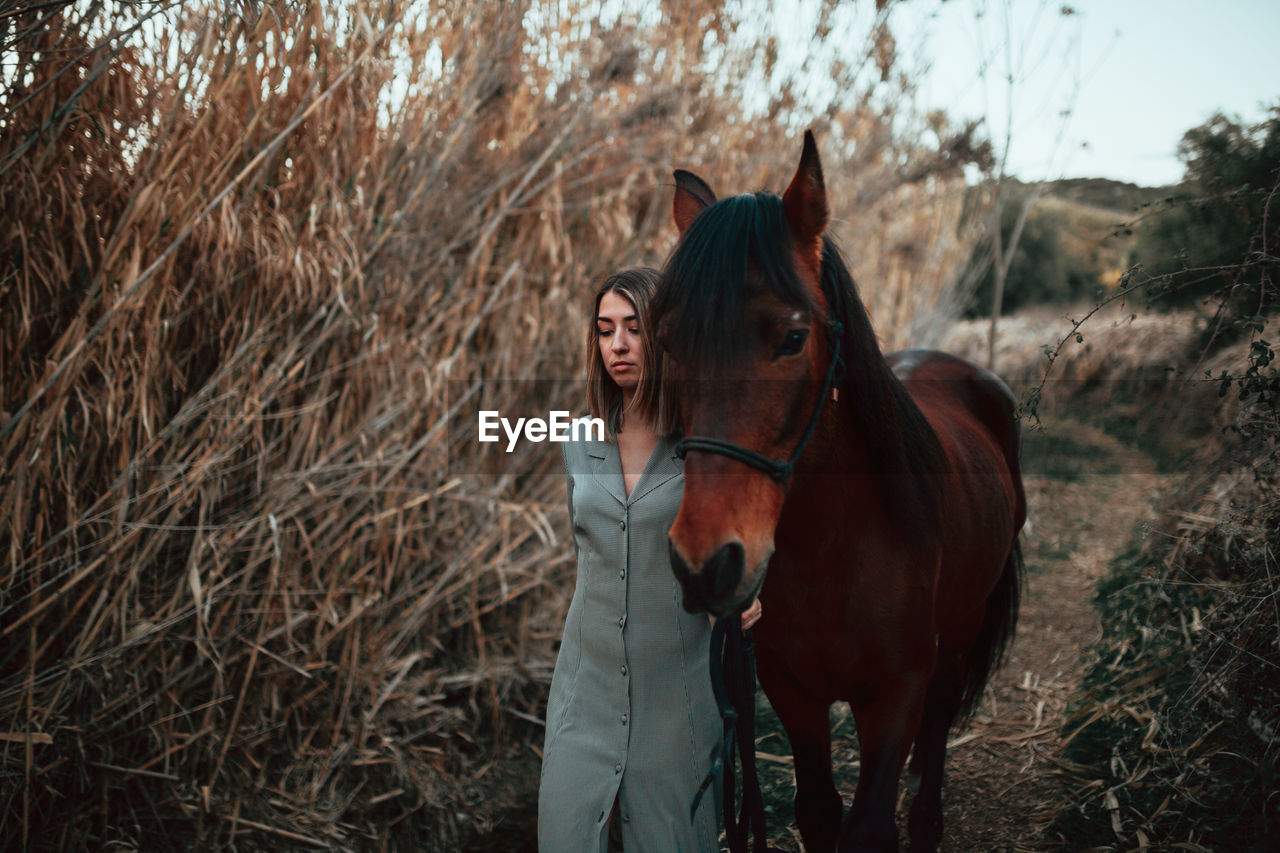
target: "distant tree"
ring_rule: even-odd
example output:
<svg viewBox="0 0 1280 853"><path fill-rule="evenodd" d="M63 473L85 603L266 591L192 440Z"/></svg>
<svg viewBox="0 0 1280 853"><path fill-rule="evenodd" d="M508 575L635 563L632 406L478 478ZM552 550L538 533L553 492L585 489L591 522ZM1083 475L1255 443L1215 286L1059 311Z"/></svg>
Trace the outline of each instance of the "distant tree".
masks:
<svg viewBox="0 0 1280 853"><path fill-rule="evenodd" d="M1085 257L1074 247L1063 240L1064 232L1072 226L1064 217L1059 206L1031 205L1028 200L1040 196L1045 184L1033 186L1007 180L1002 190L1006 197L1001 206L1001 244L1014 247L1003 259L1007 267L998 307L994 302L997 285L997 269L990 257L988 246L978 246L969 259L970 274L978 281L963 313L970 318L989 316L994 308L1003 315L1036 304L1066 304L1095 296L1102 269L1096 257Z"/></svg>
<svg viewBox="0 0 1280 853"><path fill-rule="evenodd" d="M994 367L998 325L1004 303L1004 294L1028 218L1044 190L1043 181L1023 185L1010 171L1015 124L1027 122L1029 116L1058 123L1058 144L1064 139L1081 81L1072 69L1077 56L1079 21L1074 7L1045 0L1015 8L1011 0L972 0L973 36L978 55L978 84L987 102L986 128L996 153L982 181L989 198L981 256L971 262L960 282L971 285L981 274L988 279L989 321L987 367ZM1047 89L1041 85L1046 59L1058 69ZM1056 159L1057 143L1047 167ZM1049 113L1057 105L1056 118Z"/></svg>
<svg viewBox="0 0 1280 853"><path fill-rule="evenodd" d="M1280 104L1269 109L1270 118L1251 126L1220 114L1183 135L1178 154L1185 164L1186 194L1173 199L1140 230L1134 257L1154 279L1147 289L1154 305L1173 308L1204 302L1217 307L1219 321L1244 321L1274 313L1280 305L1274 286L1280 242L1280 205L1274 204L1280 183Z"/></svg>

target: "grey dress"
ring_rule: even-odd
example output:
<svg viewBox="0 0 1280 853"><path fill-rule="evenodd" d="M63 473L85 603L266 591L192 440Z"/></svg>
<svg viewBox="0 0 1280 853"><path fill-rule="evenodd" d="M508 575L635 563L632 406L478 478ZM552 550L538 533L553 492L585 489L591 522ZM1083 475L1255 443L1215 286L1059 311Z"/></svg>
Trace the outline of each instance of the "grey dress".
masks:
<svg viewBox="0 0 1280 853"><path fill-rule="evenodd" d="M617 797L625 853L675 853L717 850L716 782L703 798L692 822L689 806L711 763L711 753L721 731L708 677L710 624L705 614L687 614L680 605L680 588L670 569L667 534L680 505L683 489L682 465L669 439L660 439L629 499L626 495L617 444L591 441L563 443L572 531L577 551L577 580L550 689L539 800L538 840L540 853L574 853L604 850L610 813Z"/></svg>

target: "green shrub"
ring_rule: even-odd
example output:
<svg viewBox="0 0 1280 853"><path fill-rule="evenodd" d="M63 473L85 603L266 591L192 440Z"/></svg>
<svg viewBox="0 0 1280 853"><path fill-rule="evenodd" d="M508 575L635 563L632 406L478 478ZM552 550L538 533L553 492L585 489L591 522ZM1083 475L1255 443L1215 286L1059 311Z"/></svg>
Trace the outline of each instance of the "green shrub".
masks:
<svg viewBox="0 0 1280 853"><path fill-rule="evenodd" d="M1041 198L1031 209L1013 254L1001 302L1001 314L1010 313L1032 305L1073 303L1098 297L1107 263L1096 247L1109 233L1108 227L1114 216L1104 215L1101 226L1098 221L1099 211L1056 198ZM994 290L994 271L989 261L990 245L979 245L970 257L968 280L972 280L981 265L987 267L966 305L965 317L989 316ZM1007 247L1021 209L1032 188L1015 183L1007 192L1001 211L1002 242Z"/></svg>
<svg viewBox="0 0 1280 853"><path fill-rule="evenodd" d="M1270 217L1266 214L1280 180L1280 106L1274 106L1267 120L1250 126L1219 114L1184 135L1178 151L1186 166L1185 191L1169 201L1141 226L1134 257L1153 278L1146 290L1152 304L1172 308L1195 304L1205 300L1223 305L1226 321L1271 314L1278 305L1273 286L1277 268L1275 247L1280 244L1280 220L1272 204Z"/></svg>

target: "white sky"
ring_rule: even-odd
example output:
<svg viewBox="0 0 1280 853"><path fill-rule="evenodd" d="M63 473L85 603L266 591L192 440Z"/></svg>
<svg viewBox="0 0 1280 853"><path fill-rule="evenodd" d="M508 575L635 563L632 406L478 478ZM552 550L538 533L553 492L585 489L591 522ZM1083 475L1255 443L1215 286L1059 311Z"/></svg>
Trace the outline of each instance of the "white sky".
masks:
<svg viewBox="0 0 1280 853"><path fill-rule="evenodd" d="M1014 55L1013 125L1008 171L1026 180L1066 177L1104 177L1152 186L1178 182L1183 174L1175 149L1183 133L1221 111L1253 124L1266 118L1265 106L1280 103L1280 0L1063 0L1045 5L1035 0L1011 0ZM1002 52L1005 4L999 0L954 0L942 3L907 3L894 14L893 27L904 60L931 65L920 89L923 104L944 109L955 119L988 116L992 138L1003 139L1008 91L1002 81L1006 60ZM979 56L997 57L985 84L978 76ZM1074 109L1063 133L1060 113L1074 101ZM1078 13L1064 19L1057 11L1066 4ZM985 4L988 13L980 18L975 11Z"/></svg>

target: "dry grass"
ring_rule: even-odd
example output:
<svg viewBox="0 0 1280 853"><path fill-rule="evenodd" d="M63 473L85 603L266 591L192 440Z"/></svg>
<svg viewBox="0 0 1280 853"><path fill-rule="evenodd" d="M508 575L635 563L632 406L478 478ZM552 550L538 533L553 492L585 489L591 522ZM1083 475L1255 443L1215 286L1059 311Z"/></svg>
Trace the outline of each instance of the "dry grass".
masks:
<svg viewBox="0 0 1280 853"><path fill-rule="evenodd" d="M901 85L882 29L838 70L833 101L799 106L784 80L768 113L748 121L732 87L769 63L769 40L744 45L719 3L692 3L655 21L604 20L598 4L442 2L416 4L134 3L0 5L6 65L0 102L0 553L0 838L36 849L252 846L454 848L500 821L512 803L482 796L512 778L512 751L530 752L572 580L552 452L514 454L491 476L470 440L477 394L509 412L579 407L580 328L591 283L622 263L660 262L670 245L668 177L673 164L697 169L725 192L785 183L801 126L818 128L843 241L890 341L941 304L968 245L957 233L961 133L929 149L888 133ZM728 47L709 61L707 31Z"/></svg>
<svg viewBox="0 0 1280 853"><path fill-rule="evenodd" d="M1085 318L1091 306L1068 309L1046 306L1029 309L1001 319L997 340L995 368L1021 399L1027 424L1061 418L1106 419L1108 429L1156 454L1170 454L1186 434L1201 435L1214 426L1224 426L1228 417L1219 412L1218 383L1205 381L1204 370L1212 367L1198 359L1198 336L1205 320L1195 312L1137 313L1119 300ZM955 322L944 338L944 347L981 363L985 361L989 323L986 319ZM1214 363L1234 365L1243 361L1242 348L1225 349Z"/></svg>
<svg viewBox="0 0 1280 853"><path fill-rule="evenodd" d="M1276 791L1280 776L1280 694L1279 601L1276 555L1280 510L1275 500L1275 460L1235 440L1225 446L1203 456L1194 474L1164 510L1164 522L1138 548L1116 561L1096 600L1103 620L1103 639L1088 653L1085 685L1064 725L1064 769L1071 793L1051 831L1077 845L1095 845L1100 849L1271 850L1280 821Z"/></svg>

